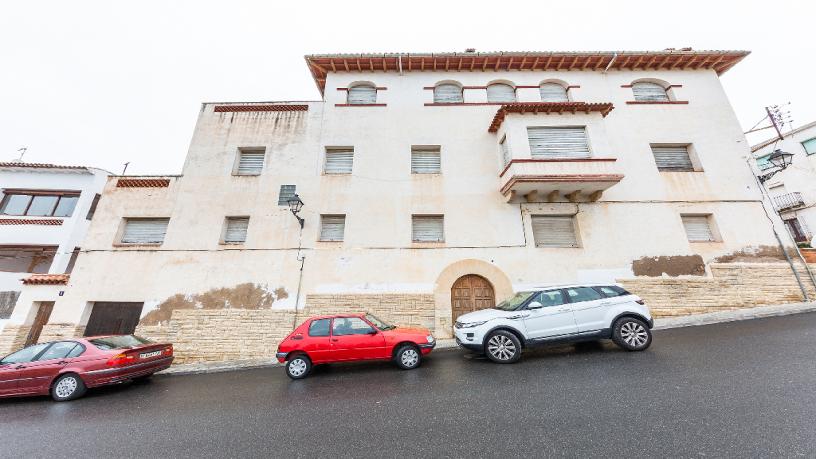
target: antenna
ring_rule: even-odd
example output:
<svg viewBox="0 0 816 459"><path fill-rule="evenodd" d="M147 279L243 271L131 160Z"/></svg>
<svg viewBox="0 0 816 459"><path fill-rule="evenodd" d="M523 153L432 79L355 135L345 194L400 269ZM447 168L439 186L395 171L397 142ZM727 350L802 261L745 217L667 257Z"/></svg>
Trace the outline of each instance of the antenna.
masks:
<svg viewBox="0 0 816 459"><path fill-rule="evenodd" d="M126 162L125 161L123 170L121 174L121 175L125 175L125 173L130 163L131 162Z"/></svg>
<svg viewBox="0 0 816 459"><path fill-rule="evenodd" d="M21 153L20 154L19 158L14 162L23 162L23 158L25 154L27 151L27 147L22 147L17 150L17 151Z"/></svg>
<svg viewBox="0 0 816 459"><path fill-rule="evenodd" d="M776 131L778 138L780 141L783 137L782 131L784 127L792 128L793 122L790 111L784 108L790 105L790 101L781 105L773 105L765 107L766 115L752 128L743 134L748 134L759 131L772 128ZM761 127L757 127L767 120L769 124Z"/></svg>

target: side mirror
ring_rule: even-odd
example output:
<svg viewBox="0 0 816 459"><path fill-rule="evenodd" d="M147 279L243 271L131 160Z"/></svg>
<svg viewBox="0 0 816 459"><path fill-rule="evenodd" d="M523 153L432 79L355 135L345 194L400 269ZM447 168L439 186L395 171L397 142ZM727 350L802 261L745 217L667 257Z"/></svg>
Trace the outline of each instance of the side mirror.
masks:
<svg viewBox="0 0 816 459"><path fill-rule="evenodd" d="M367 334L372 335L376 335L378 333L377 330L372 328Z"/></svg>
<svg viewBox="0 0 816 459"><path fill-rule="evenodd" d="M540 302L536 301L533 301L527 305L527 309L531 310L544 308L543 307L543 306Z"/></svg>

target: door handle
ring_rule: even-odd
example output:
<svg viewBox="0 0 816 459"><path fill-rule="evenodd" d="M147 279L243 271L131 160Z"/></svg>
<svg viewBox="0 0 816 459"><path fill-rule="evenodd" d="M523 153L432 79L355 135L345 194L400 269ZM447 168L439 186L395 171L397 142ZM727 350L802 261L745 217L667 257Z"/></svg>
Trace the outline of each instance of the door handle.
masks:
<svg viewBox="0 0 816 459"><path fill-rule="evenodd" d="M332 338L331 340L334 342L340 341L336 338Z"/></svg>
<svg viewBox="0 0 816 459"><path fill-rule="evenodd" d="M569 312L570 310L570 308L563 308L558 310L560 312Z"/></svg>
<svg viewBox="0 0 816 459"><path fill-rule="evenodd" d="M27 367L24 365L19 365L14 368L16 369L24 369Z"/></svg>
<svg viewBox="0 0 816 459"><path fill-rule="evenodd" d="M611 302L600 302L602 303L598 303L602 306L608 306L614 304Z"/></svg>
<svg viewBox="0 0 816 459"><path fill-rule="evenodd" d="M58 364L60 365L64 365L68 363L67 361L63 360L64 361L59 361Z"/></svg>

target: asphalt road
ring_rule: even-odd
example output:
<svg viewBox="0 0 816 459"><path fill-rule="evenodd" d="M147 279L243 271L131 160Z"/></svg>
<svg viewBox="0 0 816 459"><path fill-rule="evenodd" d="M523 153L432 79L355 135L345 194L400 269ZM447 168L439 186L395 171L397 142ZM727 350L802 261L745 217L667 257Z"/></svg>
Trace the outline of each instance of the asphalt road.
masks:
<svg viewBox="0 0 816 459"><path fill-rule="evenodd" d="M654 346L642 353L625 353L609 343L562 347L528 353L515 365L497 365L459 350L437 351L415 371L401 371L387 363L363 363L320 367L306 380L289 381L281 367L204 375L155 377L151 382L94 390L81 400L56 404L45 398L0 400L0 457L492 457L496 456L563 457L778 457L816 457L816 313L789 316L655 332Z"/></svg>

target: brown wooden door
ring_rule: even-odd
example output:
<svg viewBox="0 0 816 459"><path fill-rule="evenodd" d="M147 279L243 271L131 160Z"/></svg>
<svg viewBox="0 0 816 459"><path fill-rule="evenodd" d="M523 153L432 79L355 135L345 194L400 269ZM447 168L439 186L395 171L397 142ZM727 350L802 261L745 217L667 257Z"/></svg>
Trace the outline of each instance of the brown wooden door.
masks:
<svg viewBox="0 0 816 459"><path fill-rule="evenodd" d="M143 305L143 303L127 302L95 302L83 336L115 335L126 334L133 334L139 321Z"/></svg>
<svg viewBox="0 0 816 459"><path fill-rule="evenodd" d="M53 310L54 302L40 302L38 308L34 321L27 337L25 347L37 343L41 334L43 327L48 321Z"/></svg>
<svg viewBox="0 0 816 459"><path fill-rule="evenodd" d="M467 275L458 279L454 284L451 291L452 315L454 322L460 315L479 310L489 308L495 306L495 296L492 286L487 280L480 276L476 275Z"/></svg>

